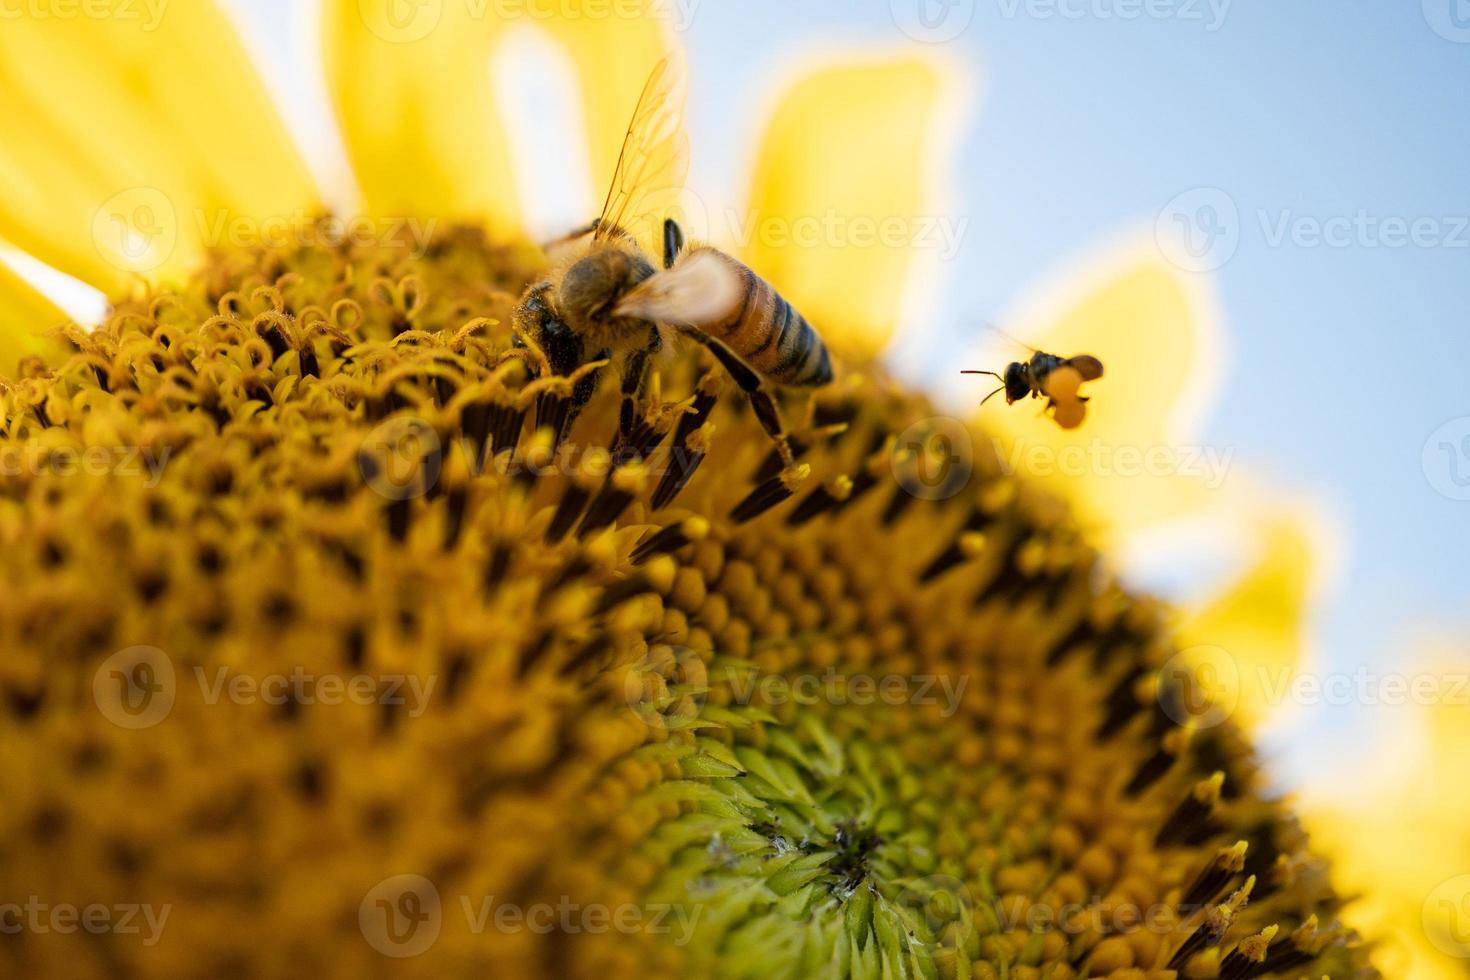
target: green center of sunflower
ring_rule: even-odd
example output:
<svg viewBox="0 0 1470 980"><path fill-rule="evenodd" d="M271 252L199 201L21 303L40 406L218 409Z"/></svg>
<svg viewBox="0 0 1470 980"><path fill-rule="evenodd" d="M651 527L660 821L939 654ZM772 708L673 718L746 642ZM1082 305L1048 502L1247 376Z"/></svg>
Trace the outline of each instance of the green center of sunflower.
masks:
<svg viewBox="0 0 1470 980"><path fill-rule="evenodd" d="M703 352L674 346L624 424L614 381L590 367L560 375L510 335L511 311L538 274L538 254L458 227L418 251L393 241L219 253L183 288L131 296L62 363L29 362L3 390L0 556L10 588L0 600L0 732L12 761L0 771L0 895L45 893L55 901L168 905L168 932L152 946L115 931L83 946L34 929L0 944L0 961L35 977L90 969L164 977L184 972L457 975L973 976L982 978L1363 975L1364 954L1327 921L1341 904L1282 807L1261 797L1248 751L1229 725L1206 726L1157 672L1170 653L1155 607L1112 586L1060 505L1013 480L965 427L854 364L812 397L784 400L801 465L785 473L747 403ZM568 402L595 379L600 391L578 416Z"/></svg>

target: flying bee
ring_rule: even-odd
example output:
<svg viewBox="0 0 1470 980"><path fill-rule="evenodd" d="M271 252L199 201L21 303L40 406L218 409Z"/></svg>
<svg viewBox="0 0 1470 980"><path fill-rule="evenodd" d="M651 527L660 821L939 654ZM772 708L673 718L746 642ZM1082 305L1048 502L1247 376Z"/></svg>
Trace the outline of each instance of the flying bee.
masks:
<svg viewBox="0 0 1470 980"><path fill-rule="evenodd" d="M636 236L625 230L628 219L640 222L670 209L687 173L687 143L683 128L683 73L679 63L666 59L652 71L635 109L600 218L547 249L553 265L547 277L529 288L515 314L516 333L539 347L552 371L564 376L595 360L612 361L621 377L621 434L626 438L634 425L635 405L644 384L650 357L663 347L665 330L704 345L746 394L761 425L775 443L785 466L794 459L769 383L797 387L818 387L833 379L828 351L810 323L764 279L738 260L708 245L687 246L682 228L671 218L662 222L662 268L656 268ZM597 377L583 377L572 393L564 427L596 392Z"/></svg>
<svg viewBox="0 0 1470 980"><path fill-rule="evenodd" d="M966 370L962 374L990 375L1002 384L983 399L981 405L1003 391L1009 405L1028 396L1048 398L1046 409L1062 429L1074 429L1082 424L1089 398L1078 393L1081 383L1102 378L1104 371L1103 364L1096 356L1080 355L1067 358L1033 349L1032 356L1026 361L1017 361L1009 364L1003 375L994 371Z"/></svg>

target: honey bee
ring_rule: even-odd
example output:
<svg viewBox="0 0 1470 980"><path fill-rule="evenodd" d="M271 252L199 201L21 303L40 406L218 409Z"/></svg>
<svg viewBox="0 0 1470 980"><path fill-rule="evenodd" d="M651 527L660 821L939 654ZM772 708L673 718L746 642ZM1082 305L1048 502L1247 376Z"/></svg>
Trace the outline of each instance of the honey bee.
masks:
<svg viewBox="0 0 1470 980"><path fill-rule="evenodd" d="M1080 355L1067 358L1033 349L1032 356L1026 361L1011 362L1003 374L992 371L967 370L960 373L990 375L1002 384L983 399L981 405L1003 391L1009 405L1027 396L1048 398L1046 409L1062 429L1074 429L1081 425L1086 413L1086 404L1090 399L1079 394L1080 383L1101 378L1104 372L1103 364L1096 356Z"/></svg>
<svg viewBox="0 0 1470 980"><path fill-rule="evenodd" d="M540 349L552 371L564 377L592 361L612 361L621 378L621 434L625 439L634 426L635 405L645 381L650 357L661 349L667 332L705 345L744 392L787 467L794 459L779 411L767 384L817 388L833 379L829 353L812 325L767 282L740 261L709 245L687 246L682 228L672 217L662 221L662 267L657 269L627 223L667 213L687 174L682 64L667 58L651 72L633 115L601 215L590 225L547 248L552 271L526 292L514 316L517 338ZM583 377L573 390L564 427L594 395L599 380L595 374Z"/></svg>

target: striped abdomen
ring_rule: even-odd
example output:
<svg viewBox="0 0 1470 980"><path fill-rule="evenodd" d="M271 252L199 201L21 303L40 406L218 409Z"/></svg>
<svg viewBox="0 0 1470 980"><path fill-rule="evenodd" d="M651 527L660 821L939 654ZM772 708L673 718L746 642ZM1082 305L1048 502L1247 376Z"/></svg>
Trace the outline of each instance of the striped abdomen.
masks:
<svg viewBox="0 0 1470 980"><path fill-rule="evenodd" d="M696 250L717 256L736 274L742 287L739 299L725 316L701 326L706 332L726 345L753 369L774 382L794 386L820 386L832 381L832 371L827 350L811 324L767 282L747 266L730 256L711 247Z"/></svg>

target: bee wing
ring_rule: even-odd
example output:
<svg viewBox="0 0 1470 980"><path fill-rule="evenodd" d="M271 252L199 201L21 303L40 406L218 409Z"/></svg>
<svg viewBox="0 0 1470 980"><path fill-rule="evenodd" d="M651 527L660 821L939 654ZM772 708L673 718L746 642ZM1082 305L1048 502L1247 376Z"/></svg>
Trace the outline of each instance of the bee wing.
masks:
<svg viewBox="0 0 1470 980"><path fill-rule="evenodd" d="M604 240L621 235L633 235L652 255L661 253L662 219L672 211L682 193L688 170L689 148L683 121L687 94L684 58L677 54L661 61L652 71L633 114L595 234L595 239Z"/></svg>
<svg viewBox="0 0 1470 980"><path fill-rule="evenodd" d="M993 323L986 321L981 321L984 328L992 332L1013 344L1024 348L1034 354L1038 352L1038 349L1020 340L1002 329Z"/></svg>
<svg viewBox="0 0 1470 980"><path fill-rule="evenodd" d="M1104 370L1102 362L1097 358L1091 355L1081 355L1065 359L1064 364L1075 368L1085 381L1095 380L1103 376Z"/></svg>
<svg viewBox="0 0 1470 980"><path fill-rule="evenodd" d="M625 294L614 309L612 314L702 330L729 319L741 303L748 287L736 265L711 248L701 248L688 253L672 269L656 273Z"/></svg>

